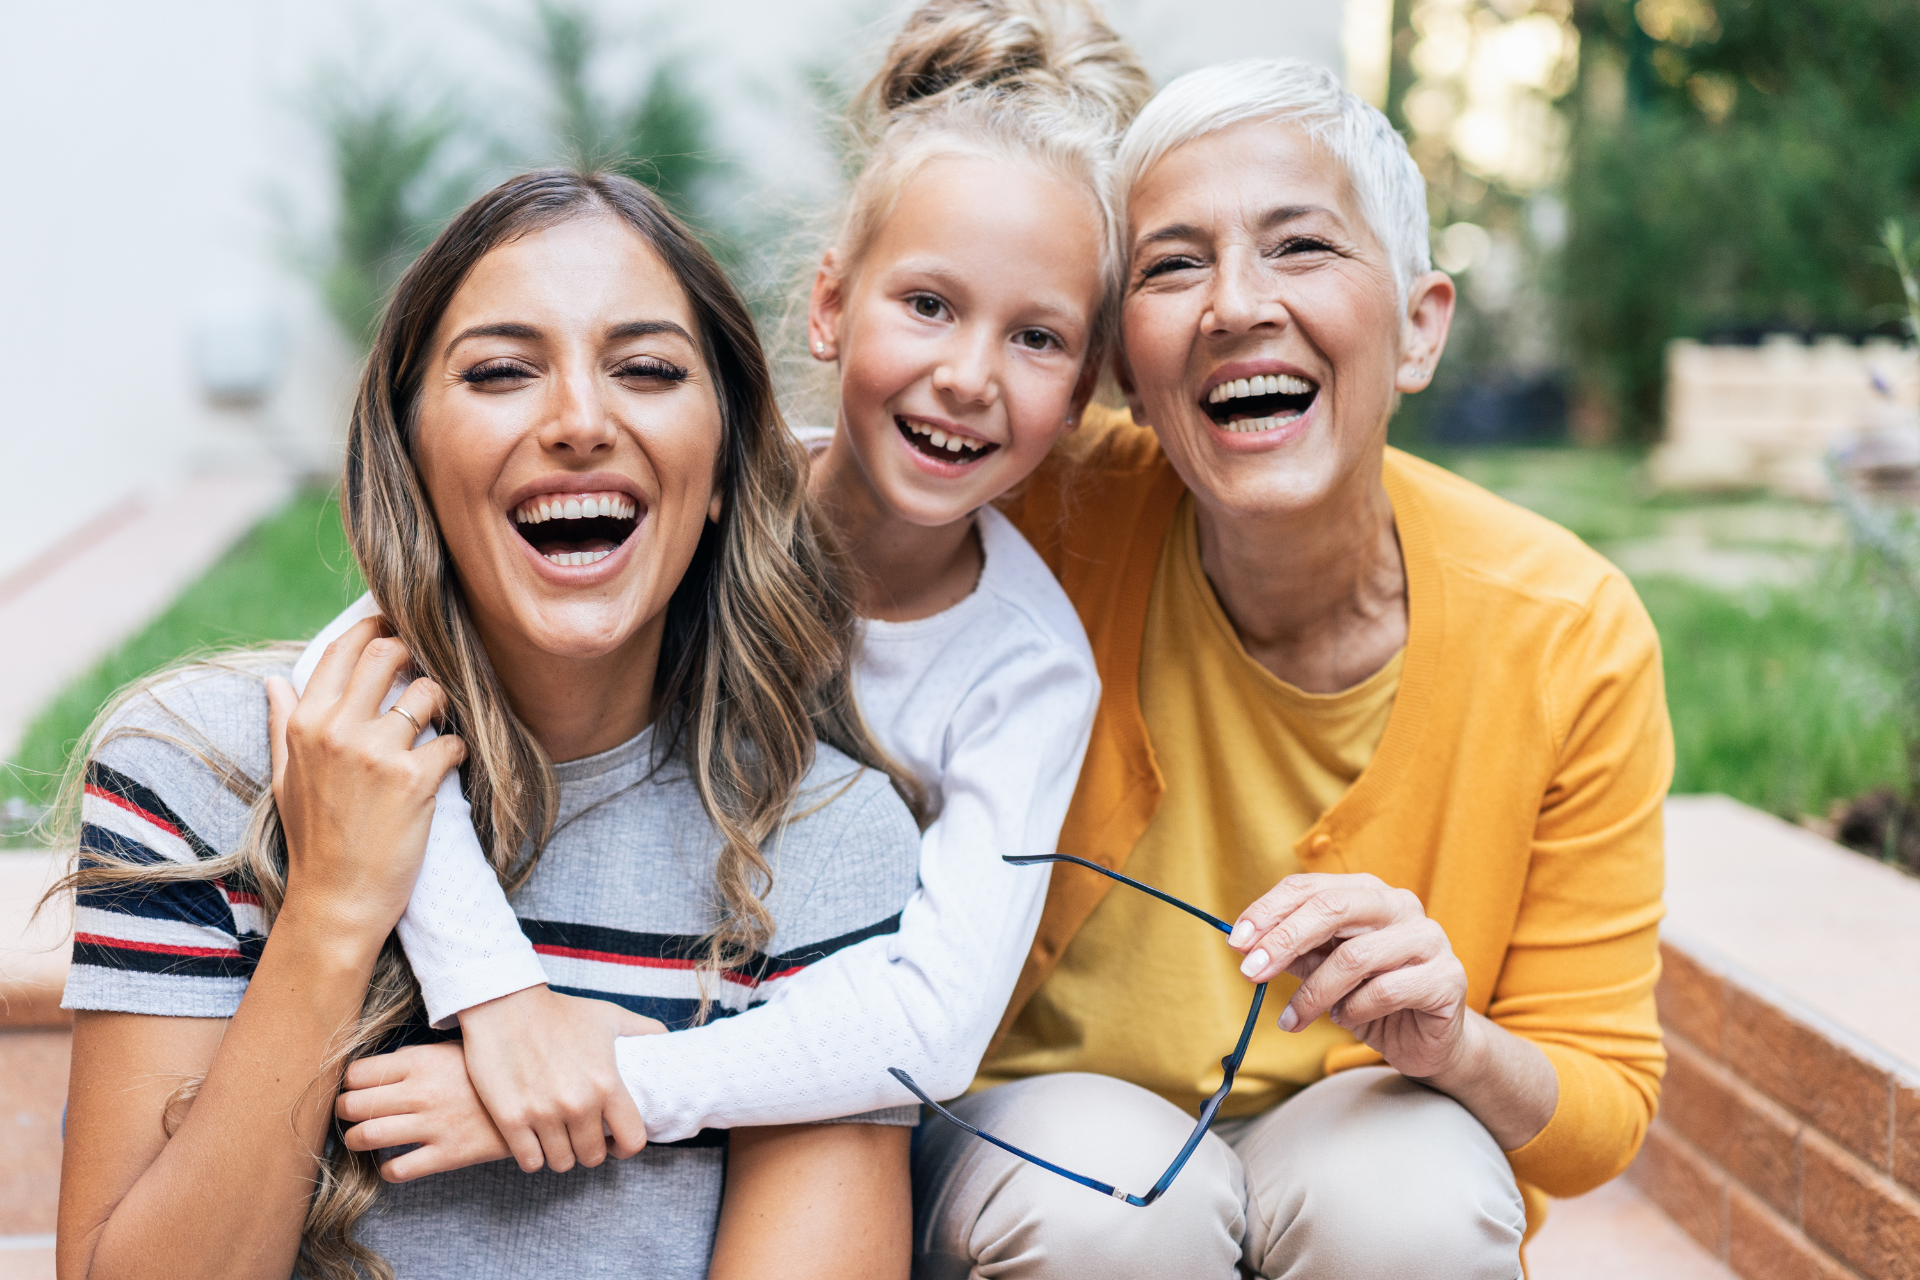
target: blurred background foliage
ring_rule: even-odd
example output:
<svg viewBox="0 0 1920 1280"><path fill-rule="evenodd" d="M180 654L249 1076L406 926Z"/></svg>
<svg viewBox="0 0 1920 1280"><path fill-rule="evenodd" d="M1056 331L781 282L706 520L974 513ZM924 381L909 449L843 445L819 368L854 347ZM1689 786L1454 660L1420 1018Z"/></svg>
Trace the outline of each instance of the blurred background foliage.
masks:
<svg viewBox="0 0 1920 1280"><path fill-rule="evenodd" d="M1448 443L1571 436L1582 442L1651 443L1661 429L1665 347L1674 338L1757 338L1762 332L1897 333L1899 290L1874 247L1885 218L1920 219L1920 7L1907 0L1396 0L1388 114L1404 131L1430 185L1437 262L1460 279L1463 300L1455 339L1434 394L1411 401L1396 428L1400 438Z"/></svg>
<svg viewBox="0 0 1920 1280"><path fill-rule="evenodd" d="M1572 216L1561 269L1568 355L1579 386L1630 440L1651 440L1660 428L1664 348L1669 339L1773 331L1852 334L1899 331L1899 285L1873 249L1886 218L1920 215L1920 5L1901 0L1586 0L1573 11L1580 47L1579 82L1567 100L1571 129L1565 185Z"/></svg>
<svg viewBox="0 0 1920 1280"><path fill-rule="evenodd" d="M388 294L402 271L463 205L493 180L529 167L554 164L621 172L651 186L702 234L711 249L730 267L742 266L738 230L730 226L714 189L727 164L712 144L711 108L689 88L684 70L670 46L654 52L629 95L602 93L596 73L602 60L632 53L635 41L612 38L584 8L540 0L527 23L505 27L503 38L530 61L541 98L516 115L546 123L532 138L510 137L500 127L498 113L482 112L419 77L334 67L321 73L316 114L328 147L337 211L327 242L313 257L323 296L337 324L363 351L370 344Z"/></svg>

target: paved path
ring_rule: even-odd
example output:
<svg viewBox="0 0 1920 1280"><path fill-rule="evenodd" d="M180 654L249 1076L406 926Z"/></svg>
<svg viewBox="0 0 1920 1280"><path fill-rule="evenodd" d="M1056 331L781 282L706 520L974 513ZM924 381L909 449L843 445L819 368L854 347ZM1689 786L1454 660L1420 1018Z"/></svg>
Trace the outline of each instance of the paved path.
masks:
<svg viewBox="0 0 1920 1280"><path fill-rule="evenodd" d="M163 612L178 595L254 525L290 497L293 482L278 474L217 474L191 478L165 492L128 501L0 583L0 710L0 759L10 757L31 719L66 685Z"/></svg>

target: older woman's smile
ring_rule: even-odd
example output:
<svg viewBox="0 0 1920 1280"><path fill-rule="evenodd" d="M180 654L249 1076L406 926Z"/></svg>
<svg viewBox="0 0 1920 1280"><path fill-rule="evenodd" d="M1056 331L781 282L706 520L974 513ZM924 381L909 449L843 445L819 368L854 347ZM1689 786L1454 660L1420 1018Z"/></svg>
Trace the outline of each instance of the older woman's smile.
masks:
<svg viewBox="0 0 1920 1280"><path fill-rule="evenodd" d="M1203 411L1218 427L1237 434L1263 433L1292 424L1308 414L1319 393L1318 383L1278 361L1242 361L1220 367L1207 380L1200 402Z"/></svg>

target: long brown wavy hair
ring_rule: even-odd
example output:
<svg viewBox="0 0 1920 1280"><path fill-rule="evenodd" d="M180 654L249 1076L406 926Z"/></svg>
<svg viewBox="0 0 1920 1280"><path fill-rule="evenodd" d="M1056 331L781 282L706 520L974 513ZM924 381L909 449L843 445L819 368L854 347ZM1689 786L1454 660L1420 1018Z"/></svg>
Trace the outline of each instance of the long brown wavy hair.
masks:
<svg viewBox="0 0 1920 1280"><path fill-rule="evenodd" d="M773 876L760 848L787 819L820 740L888 776L917 811L921 793L872 740L852 695L850 664L857 620L843 574L806 501L806 457L782 420L750 313L708 251L645 187L623 176L550 169L521 174L480 197L454 220L399 280L358 386L342 483L342 516L356 561L390 626L448 695L451 726L469 746L463 777L480 840L505 889L524 883L554 830L559 789L550 759L510 707L471 618L422 483L414 454L416 411L434 334L456 291L485 253L520 236L584 216L618 218L659 255L686 292L719 396L723 437L716 482L723 501L668 604L654 694L662 753L685 761L722 845L715 872L719 914L701 968L708 974L737 965L772 938L773 922L763 902ZM261 672L290 659L285 646L176 666L126 689L101 712L67 775L58 823L74 838L85 761L118 735L163 736L195 753L251 811L246 834L235 852L191 865L119 863L89 851L60 889L233 876L257 885L269 923L285 901L285 841L268 781L250 776L177 715L178 735L116 724L137 700L164 710L165 686L198 669ZM318 1280L393 1279L389 1264L351 1234L381 1184L374 1157L332 1141L324 1154L303 1234L300 1271ZM418 989L397 939L390 936L377 962L358 1020L343 1035L323 1080L346 1061L378 1048L421 1012ZM168 1110L170 1133L199 1085L185 1084Z"/></svg>

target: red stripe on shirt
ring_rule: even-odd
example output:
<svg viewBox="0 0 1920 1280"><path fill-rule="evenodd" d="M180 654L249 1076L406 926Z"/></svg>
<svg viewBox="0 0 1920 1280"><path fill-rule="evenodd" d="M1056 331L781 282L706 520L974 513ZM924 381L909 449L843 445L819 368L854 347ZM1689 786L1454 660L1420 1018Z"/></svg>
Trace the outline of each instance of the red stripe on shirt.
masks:
<svg viewBox="0 0 1920 1280"><path fill-rule="evenodd" d="M601 951L544 944L536 944L533 949L539 954L639 967L682 970L694 969L695 961L626 955ZM725 980L742 986L751 987L799 973L804 966L794 966L758 980L734 971L727 971L719 975Z"/></svg>
<svg viewBox="0 0 1920 1280"><path fill-rule="evenodd" d="M234 948L204 947L193 947L123 939L85 933L75 933L74 938L75 943L119 949L136 950L150 953L198 957L240 958L241 952Z"/></svg>
<svg viewBox="0 0 1920 1280"><path fill-rule="evenodd" d="M177 838L185 840L185 833L174 824L141 808L119 794L95 785L87 785L84 789L86 795L103 800L127 811Z"/></svg>
<svg viewBox="0 0 1920 1280"><path fill-rule="evenodd" d="M544 944L534 944L535 953L592 961L640 967L683 970L694 968L694 961L626 955L601 951Z"/></svg>

